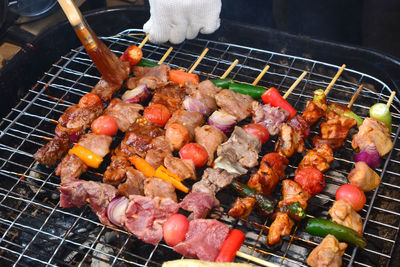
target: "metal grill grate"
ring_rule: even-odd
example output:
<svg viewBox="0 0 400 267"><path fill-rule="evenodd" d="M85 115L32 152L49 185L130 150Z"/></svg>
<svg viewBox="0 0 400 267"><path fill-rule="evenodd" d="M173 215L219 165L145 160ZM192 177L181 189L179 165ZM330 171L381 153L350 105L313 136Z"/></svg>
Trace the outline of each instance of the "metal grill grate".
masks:
<svg viewBox="0 0 400 267"><path fill-rule="evenodd" d="M54 169L38 165L32 158L32 154L49 139L53 137L55 122L67 107L78 102L79 98L91 89L99 79L99 74L83 48L79 47L61 57L28 92L3 120L0 125L0 233L0 262L6 265L83 266L105 264L116 266L134 265L139 266L159 266L163 261L177 259L181 257L164 243L154 246L144 243L122 229L111 229L102 225L88 207L65 209L59 207L58 178L54 173ZM259 84L267 87L276 86L283 94L304 69L309 72L287 100L299 111L304 110L306 101L311 99L314 89L325 88L340 67L318 61L225 43L195 39L176 46L166 62L174 68L189 68L206 46L211 49L196 70L202 79L220 77L236 58L240 61L229 76L238 81L251 83L267 63L271 67ZM382 176L382 182L376 190L367 194L367 204L360 213L364 221L365 234L369 245L364 249L348 248L343 258L345 264L357 266L379 266L388 265L392 256L400 226L400 194L398 182L400 175L400 144L396 141L394 148L377 171ZM227 189L216 195L221 200L224 211L220 211L220 220L246 232L246 241L240 250L283 266L306 266L306 258L310 252L322 239L308 235L304 230L304 221L295 226L290 236L283 239L282 245L272 248L266 246L265 237L272 220L255 214L244 220L237 220L225 215L236 197ZM392 90L372 76L350 69L346 69L329 94L328 99L346 104L362 82L365 86L352 109L362 117L368 116L369 107L376 102L386 102ZM354 154L348 137L345 146L335 152L335 160L326 175L327 185L325 191L313 198L308 209L309 216L327 217L327 211L331 207L337 187L347 182L347 175L354 165L352 158ZM129 45L138 43L144 38L140 30L127 30L113 37L101 38L119 56ZM169 47L147 44L142 48L146 58L158 61ZM398 140L400 119L400 102L396 97L391 108L393 116L393 141ZM292 158L288 174L292 175L300 160L300 156ZM83 175L83 179L101 180L96 174L90 172ZM266 151L272 151L272 145L267 145Z"/></svg>

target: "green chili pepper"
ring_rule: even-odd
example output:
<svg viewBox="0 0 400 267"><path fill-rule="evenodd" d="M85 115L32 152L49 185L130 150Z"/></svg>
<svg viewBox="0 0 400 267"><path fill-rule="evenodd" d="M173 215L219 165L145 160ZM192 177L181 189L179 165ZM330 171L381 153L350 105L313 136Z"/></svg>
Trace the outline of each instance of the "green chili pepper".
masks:
<svg viewBox="0 0 400 267"><path fill-rule="evenodd" d="M296 220L300 220L305 218L306 217L306 213L304 209L302 207L299 202L295 202L288 205L281 207L280 210L281 212L285 212L292 218Z"/></svg>
<svg viewBox="0 0 400 267"><path fill-rule="evenodd" d="M364 121L348 108L345 106L334 103L332 103L329 107L330 110L338 114L338 115L354 119L356 122L358 127L359 126L363 123L363 122Z"/></svg>
<svg viewBox="0 0 400 267"><path fill-rule="evenodd" d="M318 89L314 91L314 93L313 102L325 104L326 100L326 97L323 89Z"/></svg>
<svg viewBox="0 0 400 267"><path fill-rule="evenodd" d="M236 181L232 181L230 185L236 191L242 196L245 197L251 197L255 199L257 203L257 204L267 215L273 213L275 205L276 205L276 201L270 199L253 189L248 186Z"/></svg>
<svg viewBox="0 0 400 267"><path fill-rule="evenodd" d="M321 219L313 218L308 221L306 227L306 231L310 234L322 237L324 237L329 234L334 235L338 240L353 244L362 248L366 247L366 239L356 231L350 228L326 219Z"/></svg>
<svg viewBox="0 0 400 267"><path fill-rule="evenodd" d="M158 64L149 60L145 59L142 58L138 63L137 66L150 67L154 67L158 65Z"/></svg>
<svg viewBox="0 0 400 267"><path fill-rule="evenodd" d="M229 84L229 89L233 91L238 93L250 95L253 99L257 99L261 98L262 94L266 91L266 88L262 87L255 86L248 84L236 83L233 83Z"/></svg>
<svg viewBox="0 0 400 267"><path fill-rule="evenodd" d="M232 79L225 78L227 79L210 79L210 81L216 85L216 86L224 89L228 89L230 84L232 83Z"/></svg>
<svg viewBox="0 0 400 267"><path fill-rule="evenodd" d="M370 117L374 118L380 121L385 124L388 128L389 129L389 133L391 133L392 129L392 116L388 106L386 104L382 103L377 103L370 108Z"/></svg>

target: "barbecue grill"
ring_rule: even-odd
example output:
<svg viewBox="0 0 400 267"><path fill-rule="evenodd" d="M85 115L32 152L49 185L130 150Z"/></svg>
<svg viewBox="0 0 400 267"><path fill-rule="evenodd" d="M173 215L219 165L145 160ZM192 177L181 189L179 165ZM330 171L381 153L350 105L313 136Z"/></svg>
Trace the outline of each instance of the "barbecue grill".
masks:
<svg viewBox="0 0 400 267"><path fill-rule="evenodd" d="M55 122L67 107L77 103L81 96L90 91L99 79L99 74L83 47L78 42L68 24L64 23L38 38L32 45L35 50L28 47L17 55L9 65L4 68L0 76L2 100L2 106L9 111L0 124L0 262L4 265L28 266L103 266L108 264L114 266L160 266L164 261L182 258L163 242L156 246L146 244L124 230L107 227L101 224L89 207L64 209L59 207L59 179L54 173L54 169L37 164L31 155L54 135ZM351 109L361 117L366 117L370 106L378 102L386 102L392 91L398 91L399 80L395 80L400 71L400 62L372 51L298 37L266 29L224 21L219 32L188 41L176 46L165 62L173 68L189 68L206 47L211 49L196 69L202 79L220 77L236 58L240 61L228 77L241 82L251 83L267 63L271 68L258 84L267 87L275 86L284 93L304 70L308 71L307 75L287 99L299 111L304 110L306 101L311 99L314 89L325 88L343 63L348 65L328 96L329 100L344 104L348 102L360 84L366 85ZM387 266L396 261L395 252L400 224L400 194L398 182L400 175L400 145L397 141L400 130L400 100L396 97L392 104L394 148L385 159L377 171L383 180L377 189L367 194L367 203L360 213L364 223L364 235L369 243L365 249L349 247L343 257L343 265L358 266ZM257 257L284 266L306 266L307 256L322 239L305 233L305 221L296 224L290 236L284 238L281 245L269 248L265 242L266 234L273 219L253 213L245 220L233 219L226 214L235 199L235 193L228 188L217 194L222 209L214 211L211 215L234 228L238 228L246 232L246 239L240 250ZM93 13L86 18L94 30L114 53L121 55L128 45L140 43L145 34L138 29L146 19L146 10L138 8L128 8ZM327 185L324 191L312 199L307 211L309 216L328 217L327 213L333 202L336 189L347 181L347 175L354 166L353 153L349 137L345 146L334 152L335 160L326 174ZM146 59L158 61L170 46L147 44L142 49ZM96 172L88 172L81 178L100 181L104 167ZM287 174L292 177L301 156L291 158ZM22 65L27 59L32 61L35 69ZM273 150L273 141L265 147L263 153ZM71 36L63 43L56 38L63 35ZM112 20L116 26L99 27ZM16 79L23 72L28 72L24 78ZM127 19L134 17L139 18L134 23ZM36 62L41 57L43 62Z"/></svg>

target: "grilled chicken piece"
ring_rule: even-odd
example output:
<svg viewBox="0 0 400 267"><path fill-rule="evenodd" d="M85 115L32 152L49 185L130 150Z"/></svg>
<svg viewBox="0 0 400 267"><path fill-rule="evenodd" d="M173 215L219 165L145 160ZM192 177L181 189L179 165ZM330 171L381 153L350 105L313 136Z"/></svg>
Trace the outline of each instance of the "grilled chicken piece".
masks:
<svg viewBox="0 0 400 267"><path fill-rule="evenodd" d="M72 181L79 177L82 173L86 172L88 167L79 157L74 154L67 154L58 165L56 171L56 175L60 176L61 182L61 184L68 183L66 182Z"/></svg>
<svg viewBox="0 0 400 267"><path fill-rule="evenodd" d="M86 148L95 154L103 158L103 157L107 155L110 151L109 147L110 147L112 141L112 137L105 135L98 135L93 133L89 133L84 135L79 139L78 144Z"/></svg>
<svg viewBox="0 0 400 267"><path fill-rule="evenodd" d="M118 187L118 193L128 198L129 198L129 195L143 195L144 193L144 180L146 179L145 175L141 172L137 170L132 167L127 167L125 172L126 174L126 178L125 182L120 184Z"/></svg>
<svg viewBox="0 0 400 267"><path fill-rule="evenodd" d="M262 104L254 100L251 107L252 119L254 123L260 124L264 126L268 131L270 135L275 135L279 134L281 128L284 121L288 120L290 113L285 110L279 107L273 107L269 104L262 105Z"/></svg>
<svg viewBox="0 0 400 267"><path fill-rule="evenodd" d="M283 179L286 176L285 171L286 168L289 162L287 158L275 152L271 152L273 153L269 153L263 156L262 161L264 161L268 163L272 168L277 175L278 175L279 179Z"/></svg>
<svg viewBox="0 0 400 267"><path fill-rule="evenodd" d="M146 84L147 87L151 89L156 89L164 86L168 84L168 74L170 67L162 64L155 67L145 67L137 66L133 67L133 72L135 77L130 78L126 83L126 85L129 89L133 89L142 84Z"/></svg>
<svg viewBox="0 0 400 267"><path fill-rule="evenodd" d="M183 160L179 158L175 157L172 154L168 155L164 158L164 164L168 171L172 172L173 173L182 179L187 179L192 178L190 179L197 180L195 167L193 161L189 160Z"/></svg>
<svg viewBox="0 0 400 267"><path fill-rule="evenodd" d="M278 203L279 207L282 207L288 205L292 203L299 202L303 209L306 210L308 203L309 199L313 196L305 190L303 190L301 186L296 182L292 180L287 179L282 181L282 188L283 200Z"/></svg>
<svg viewBox="0 0 400 267"><path fill-rule="evenodd" d="M175 202L177 202L177 198L174 187L171 183L164 181L163 180L159 178L154 177L152 178L147 178L144 182L144 195L153 199L156 197L163 198L169 198Z"/></svg>
<svg viewBox="0 0 400 267"><path fill-rule="evenodd" d="M218 108L216 103L215 96L220 90L220 88L219 88L213 84L210 80L205 80L196 85L191 84L191 83L188 85L186 90L189 96L200 101L201 102L210 110L210 113L214 111Z"/></svg>
<svg viewBox="0 0 400 267"><path fill-rule="evenodd" d="M207 168L203 173L202 178L200 181L195 183L192 187L192 192L200 192L207 193L214 196L217 192L229 185L236 176L235 174L229 173L226 171L222 169L216 168Z"/></svg>
<svg viewBox="0 0 400 267"><path fill-rule="evenodd" d="M208 156L208 161L206 165L211 166L214 160L214 154L216 151L219 145L227 140L227 138L225 134L217 128L213 126L207 125L203 125L205 126L195 128L195 141L201 145L206 149Z"/></svg>
<svg viewBox="0 0 400 267"><path fill-rule="evenodd" d="M349 203L343 200L337 200L339 201L335 201L333 205L329 211L329 213L333 221L340 224L353 229L361 234L362 232L362 219L360 215L355 211L353 209Z"/></svg>
<svg viewBox="0 0 400 267"><path fill-rule="evenodd" d="M342 257L347 247L347 244L343 242L339 242L333 235L328 234L318 246L312 251L307 259L307 264L312 267L338 267L342 266Z"/></svg>
<svg viewBox="0 0 400 267"><path fill-rule="evenodd" d="M169 84L166 86L164 86L157 89L154 94L149 104L149 105L156 104L161 104L167 107L171 114L178 110L182 108L182 104L183 100L186 95L185 87L181 87L177 84Z"/></svg>
<svg viewBox="0 0 400 267"><path fill-rule="evenodd" d="M249 134L240 127L235 126L234 130L227 142L224 143L218 146L217 153L218 155L227 159L231 162L239 162L243 167L250 168L254 167L258 165L258 154L261 150L261 143L259 139L253 135Z"/></svg>
<svg viewBox="0 0 400 267"><path fill-rule="evenodd" d="M294 221L285 213L278 212L276 217L274 221L271 225L267 236L267 243L270 245L276 244L276 243L280 242L282 236L286 236L290 234L291 230L294 225Z"/></svg>
<svg viewBox="0 0 400 267"><path fill-rule="evenodd" d="M254 101L253 98L248 95L237 93L227 89L222 89L215 97L218 106L224 111L236 117L238 121L240 121L246 118L250 115L251 111L252 102Z"/></svg>
<svg viewBox="0 0 400 267"><path fill-rule="evenodd" d="M296 173L302 169L310 167L317 169L322 172L326 171L330 168L330 164L334 159L333 155L333 151L329 145L325 144L321 146L308 151L299 164L297 169L295 173Z"/></svg>
<svg viewBox="0 0 400 267"><path fill-rule="evenodd" d="M381 157L385 156L393 147L393 143L390 137L389 131L385 124L373 118L366 118L362 124L359 128L359 132L353 136L352 146L356 151L360 151L369 146L375 146Z"/></svg>
<svg viewBox="0 0 400 267"><path fill-rule="evenodd" d="M237 198L237 199L233 206L229 211L228 214L234 218L247 218L250 214L254 207L256 203L255 199L251 197L246 197L244 198Z"/></svg>
<svg viewBox="0 0 400 267"><path fill-rule="evenodd" d="M113 152L113 154L111 158L111 162L104 173L103 178L103 182L106 183L117 185L121 182L125 180L127 175L127 171L132 167L126 156L118 151L118 147L117 150Z"/></svg>
<svg viewBox="0 0 400 267"><path fill-rule="evenodd" d="M272 193L276 186L279 181L279 177L272 168L266 161L262 160L260 163L260 166L257 172L252 175L249 180L247 184L252 188L265 195L268 196Z"/></svg>
<svg viewBox="0 0 400 267"><path fill-rule="evenodd" d="M156 169L157 168L163 164L165 157L170 156L172 156L172 147L170 143L165 136L158 136L151 141L150 145L151 149L147 151L145 158L146 161Z"/></svg>
<svg viewBox="0 0 400 267"><path fill-rule="evenodd" d="M285 123L284 122L281 129L280 136L275 145L275 151L284 156L288 158L289 158L295 153L303 153L305 150L304 141L299 133L295 132L293 128L289 125Z"/></svg>
<svg viewBox="0 0 400 267"><path fill-rule="evenodd" d="M320 126L321 133L321 137L324 139L333 139L335 138L344 139L347 137L349 130L357 124L355 120L351 118L337 115L337 114L331 111L330 111L326 113L325 117L326 121L322 122Z"/></svg>
<svg viewBox="0 0 400 267"><path fill-rule="evenodd" d="M322 118L325 113L327 107L325 105L324 109L318 106L318 104L312 101L308 101L306 105L306 108L302 115L304 119L307 123L310 127L311 126L317 122L320 118Z"/></svg>
<svg viewBox="0 0 400 267"><path fill-rule="evenodd" d="M122 132L126 132L131 125L136 121L136 119L140 117L139 111L143 110L143 106L139 104L134 104L125 102L118 98L113 98L107 108L105 109L104 114L112 117L117 121L118 127Z"/></svg>
<svg viewBox="0 0 400 267"><path fill-rule="evenodd" d="M177 123L181 125L186 128L186 129L189 133L190 137L190 141L194 139L194 132L195 128L200 126L204 124L204 118L202 113L195 111L189 111L183 110L182 109L174 112L169 120L165 126L165 129L168 129L169 126L174 123Z"/></svg>
<svg viewBox="0 0 400 267"><path fill-rule="evenodd" d="M348 179L350 183L356 185L366 192L370 191L376 188L379 184L381 180L379 175L373 170L364 162L362 161L358 161L360 162L355 163L355 168L352 169L348 176Z"/></svg>

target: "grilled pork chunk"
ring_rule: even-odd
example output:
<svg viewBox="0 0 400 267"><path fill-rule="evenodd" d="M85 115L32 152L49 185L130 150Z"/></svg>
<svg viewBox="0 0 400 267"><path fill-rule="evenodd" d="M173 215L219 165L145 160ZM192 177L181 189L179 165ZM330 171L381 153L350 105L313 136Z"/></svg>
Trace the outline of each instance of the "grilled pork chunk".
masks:
<svg viewBox="0 0 400 267"><path fill-rule="evenodd" d="M201 192L209 194L214 196L216 193L230 184L236 175L228 172L222 169L216 168L207 168L203 173L202 178L200 181L195 183L192 187L192 192Z"/></svg>
<svg viewBox="0 0 400 267"><path fill-rule="evenodd" d="M319 119L323 117L327 108L326 105L322 108L318 106L315 102L311 101L308 101L306 105L306 108L302 115L304 119L307 123L310 127L311 126L316 123Z"/></svg>
<svg viewBox="0 0 400 267"><path fill-rule="evenodd" d="M161 104L167 107L171 114L178 110L182 108L182 104L183 100L186 95L185 87L181 87L177 84L169 84L166 86L164 86L157 89L154 94L149 104L149 105L156 104Z"/></svg>
<svg viewBox="0 0 400 267"><path fill-rule="evenodd" d="M305 190L303 190L301 186L296 182L292 180L287 179L282 181L282 188L283 200L278 203L279 207L284 207L282 206L288 205L292 203L299 202L303 209L306 210L308 203L309 199L313 196Z"/></svg>
<svg viewBox="0 0 400 267"><path fill-rule="evenodd" d="M145 158L146 161L156 169L157 168L162 165L163 165L164 159L168 156L172 156L172 147L170 143L165 136L158 136L153 139L150 144L150 148L147 152Z"/></svg>
<svg viewBox="0 0 400 267"><path fill-rule="evenodd" d="M342 257L347 247L347 243L340 242L332 235L328 234L318 246L312 251L307 259L307 264L313 267L338 267L342 266Z"/></svg>

